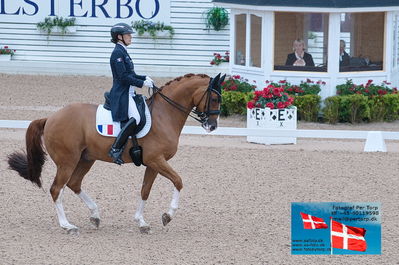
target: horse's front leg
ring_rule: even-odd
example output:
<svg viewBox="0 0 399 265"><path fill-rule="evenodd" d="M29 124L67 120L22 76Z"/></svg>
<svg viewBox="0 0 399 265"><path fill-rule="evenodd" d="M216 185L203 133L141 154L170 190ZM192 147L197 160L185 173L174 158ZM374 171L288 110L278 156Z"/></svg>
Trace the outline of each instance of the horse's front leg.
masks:
<svg viewBox="0 0 399 265"><path fill-rule="evenodd" d="M140 231L142 233L149 233L150 231L150 227L145 221L143 216L144 208L153 184L158 172L151 168L152 167L147 167L145 173L142 186L141 193L141 198L139 201L139 206L135 214L135 220L138 222Z"/></svg>
<svg viewBox="0 0 399 265"><path fill-rule="evenodd" d="M166 160L162 158L153 163L152 166L162 175L171 180L174 185L174 190L172 200L168 212L163 214L162 217L162 222L165 227L172 219L176 212L177 211L180 197L180 192L183 187L182 180L181 178L173 169L167 162Z"/></svg>

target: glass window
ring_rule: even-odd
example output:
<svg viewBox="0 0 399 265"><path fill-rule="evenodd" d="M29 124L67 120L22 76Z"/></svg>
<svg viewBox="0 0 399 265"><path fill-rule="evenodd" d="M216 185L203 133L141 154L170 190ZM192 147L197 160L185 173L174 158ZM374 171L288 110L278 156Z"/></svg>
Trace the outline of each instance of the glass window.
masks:
<svg viewBox="0 0 399 265"><path fill-rule="evenodd" d="M254 15L251 15L251 28L250 49L250 66L255 67L261 67L262 56L261 52L262 44L262 18L258 16Z"/></svg>
<svg viewBox="0 0 399 265"><path fill-rule="evenodd" d="M327 72L328 25L328 14L316 13L277 12L275 14L275 32L274 55L274 70L306 71L316 71Z"/></svg>
<svg viewBox="0 0 399 265"><path fill-rule="evenodd" d="M235 16L235 64L238 65L245 65L246 63L246 57L245 59L246 53L246 14L240 14Z"/></svg>
<svg viewBox="0 0 399 265"><path fill-rule="evenodd" d="M382 12L373 12L371 13L345 13L341 14L340 46L340 50L339 54L340 58L340 72L359 71L364 71L383 70L384 40L384 28L385 14Z"/></svg>

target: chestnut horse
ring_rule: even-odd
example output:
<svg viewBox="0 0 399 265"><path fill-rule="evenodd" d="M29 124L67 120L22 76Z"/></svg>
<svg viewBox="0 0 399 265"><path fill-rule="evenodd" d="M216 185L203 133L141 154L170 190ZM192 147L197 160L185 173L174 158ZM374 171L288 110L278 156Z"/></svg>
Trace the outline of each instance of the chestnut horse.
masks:
<svg viewBox="0 0 399 265"><path fill-rule="evenodd" d="M17 171L22 177L35 183L38 187L42 186L40 177L46 154L43 145L57 167L56 176L50 189L51 195L54 202L60 226L69 233L78 233L78 228L67 220L63 207L62 200L63 191L66 185L87 205L91 213L90 222L98 228L100 223L100 217L97 205L81 188L82 180L91 168L96 160L112 162L108 152L115 138L102 136L96 132L96 115L97 105L87 104L70 104L47 118L31 121L26 133L26 154L21 152L14 152L7 157L10 168ZM158 173L170 180L175 185L169 211L161 216L163 225L169 224L178 207L180 192L183 186L181 177L172 168L167 161L173 157L177 151L179 137L190 111L198 115L203 128L209 132L217 128L217 119L220 113L221 93L221 87L224 77L220 78L220 74L214 78L204 75L187 74L167 83L162 89L154 89L154 95L149 99L152 119L152 128L146 136L138 140L139 145L143 147L143 163L146 167L141 192L141 199L135 217L141 232L146 233L150 231L150 227L145 221L143 215L144 207L155 179ZM132 144L129 140L122 157L127 163L132 162L128 152Z"/></svg>

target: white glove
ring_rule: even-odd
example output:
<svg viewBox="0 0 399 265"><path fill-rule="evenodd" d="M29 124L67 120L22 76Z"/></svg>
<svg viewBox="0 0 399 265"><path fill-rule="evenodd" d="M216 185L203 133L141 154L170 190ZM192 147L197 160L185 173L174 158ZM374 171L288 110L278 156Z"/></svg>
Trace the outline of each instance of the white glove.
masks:
<svg viewBox="0 0 399 265"><path fill-rule="evenodd" d="M147 75L145 80L147 80L153 83L155 82L148 76Z"/></svg>
<svg viewBox="0 0 399 265"><path fill-rule="evenodd" d="M143 84L145 86L151 88L153 87L153 82L148 80L145 80Z"/></svg>

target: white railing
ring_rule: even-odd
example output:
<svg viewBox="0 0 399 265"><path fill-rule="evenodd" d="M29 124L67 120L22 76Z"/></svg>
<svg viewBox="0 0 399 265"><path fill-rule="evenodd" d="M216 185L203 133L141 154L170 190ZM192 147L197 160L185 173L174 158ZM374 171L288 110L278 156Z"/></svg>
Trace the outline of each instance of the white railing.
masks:
<svg viewBox="0 0 399 265"><path fill-rule="evenodd" d="M202 128L198 126L184 126L182 134L205 135L226 136L250 136L273 137L288 137L307 138L330 139L357 139L366 140L364 150L366 152L373 152L377 151L386 152L385 140L399 140L399 132L383 131L366 131L344 130L300 130L262 129L244 128L220 127L216 130L210 133L208 133ZM27 128L31 121L15 120L0 120L0 128Z"/></svg>

